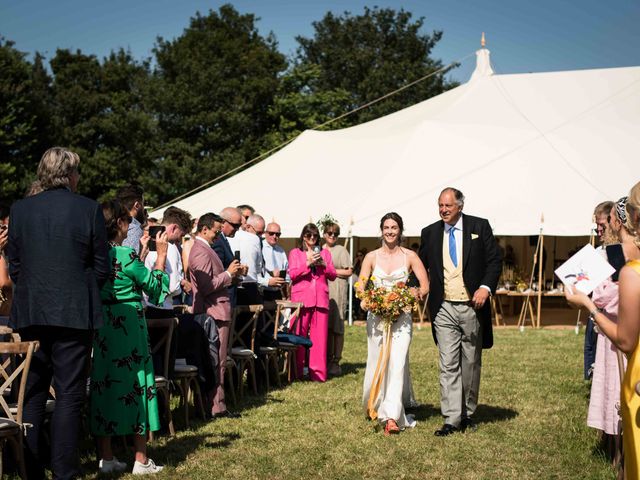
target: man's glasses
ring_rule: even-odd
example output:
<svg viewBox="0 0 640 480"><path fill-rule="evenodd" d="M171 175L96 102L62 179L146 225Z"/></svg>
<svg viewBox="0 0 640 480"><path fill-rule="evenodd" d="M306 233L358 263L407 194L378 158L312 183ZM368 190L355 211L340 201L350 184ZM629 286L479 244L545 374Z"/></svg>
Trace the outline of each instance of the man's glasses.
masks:
<svg viewBox="0 0 640 480"><path fill-rule="evenodd" d="M339 235L339 233L337 232L325 232L326 235L330 237L338 237Z"/></svg>
<svg viewBox="0 0 640 480"><path fill-rule="evenodd" d="M251 228L257 236L262 236L264 233L264 231L260 231L258 230L253 226L249 224L247 224L247 228Z"/></svg>
<svg viewBox="0 0 640 480"><path fill-rule="evenodd" d="M233 228L237 230L238 229L241 227L241 223L234 223L227 220L224 221L233 227Z"/></svg>
<svg viewBox="0 0 640 480"><path fill-rule="evenodd" d="M281 234L281 232L276 232L266 231L266 234L272 236L277 236L275 237L280 238Z"/></svg>

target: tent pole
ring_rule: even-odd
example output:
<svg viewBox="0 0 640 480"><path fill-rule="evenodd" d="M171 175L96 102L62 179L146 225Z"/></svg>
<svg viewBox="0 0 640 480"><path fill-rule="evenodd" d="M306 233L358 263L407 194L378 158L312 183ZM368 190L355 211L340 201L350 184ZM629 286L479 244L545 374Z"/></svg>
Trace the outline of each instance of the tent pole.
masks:
<svg viewBox="0 0 640 480"><path fill-rule="evenodd" d="M543 285L543 265L544 243L544 236L542 232L540 234L540 245L538 267L538 299L536 321L536 328L540 328L541 312L542 299Z"/></svg>
<svg viewBox="0 0 640 480"><path fill-rule="evenodd" d="M349 302L348 325L351 326L353 325L353 275L349 277L348 285L349 283L348 296ZM354 243L353 238L350 233L349 238L349 251L351 260L351 264L353 265L354 251Z"/></svg>

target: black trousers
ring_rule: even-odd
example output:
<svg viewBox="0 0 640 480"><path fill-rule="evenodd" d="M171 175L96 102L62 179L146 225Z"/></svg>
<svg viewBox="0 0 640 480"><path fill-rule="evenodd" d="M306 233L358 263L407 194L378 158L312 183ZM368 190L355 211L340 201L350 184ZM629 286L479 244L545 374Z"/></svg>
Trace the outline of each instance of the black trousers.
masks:
<svg viewBox="0 0 640 480"><path fill-rule="evenodd" d="M18 330L23 341L40 341L40 347L33 356L27 381L24 405L23 422L33 425L26 430L25 456L28 479L44 479L43 456L38 448L41 429L45 413L45 407L52 379L56 395L56 402L51 423L51 467L54 479L71 479L80 476L78 464L78 447L82 408L85 402L89 355L94 331L51 326L32 326Z"/></svg>

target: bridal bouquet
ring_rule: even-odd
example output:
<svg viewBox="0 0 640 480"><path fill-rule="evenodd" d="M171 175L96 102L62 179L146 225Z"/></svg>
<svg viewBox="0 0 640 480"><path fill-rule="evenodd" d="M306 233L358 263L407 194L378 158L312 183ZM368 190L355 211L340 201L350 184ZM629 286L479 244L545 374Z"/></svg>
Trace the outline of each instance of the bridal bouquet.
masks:
<svg viewBox="0 0 640 480"><path fill-rule="evenodd" d="M413 289L409 287L403 282L396 283L393 287L375 286L375 277L372 276L368 281L364 278L359 279L364 283L364 289L360 290L360 282L356 282L356 295L360 300L365 302L366 309L383 318L388 323L394 323L402 313L410 313L418 308L418 300Z"/></svg>

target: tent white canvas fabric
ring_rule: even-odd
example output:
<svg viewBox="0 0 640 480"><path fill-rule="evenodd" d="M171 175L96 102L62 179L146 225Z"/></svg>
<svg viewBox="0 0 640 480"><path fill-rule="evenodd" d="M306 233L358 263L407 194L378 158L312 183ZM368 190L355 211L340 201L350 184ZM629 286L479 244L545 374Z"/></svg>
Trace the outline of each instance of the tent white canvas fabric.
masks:
<svg viewBox="0 0 640 480"><path fill-rule="evenodd" d="M593 208L599 202L624 196L640 178L637 159L640 148L640 67L502 75L492 74L488 49L478 51L478 68L468 83L398 112L355 127L332 131L305 131L294 142L254 166L222 182L175 203L195 216L240 204L251 204L268 221L275 220L281 225L284 237L297 237L304 224L329 212L341 223L343 236L374 237L379 235L379 217L394 210L404 218L406 236L418 236L422 228L438 219L437 196L444 187L454 186L466 195L465 213L489 218L496 235L536 235L542 228L546 235L574 236L591 234Z"/></svg>

